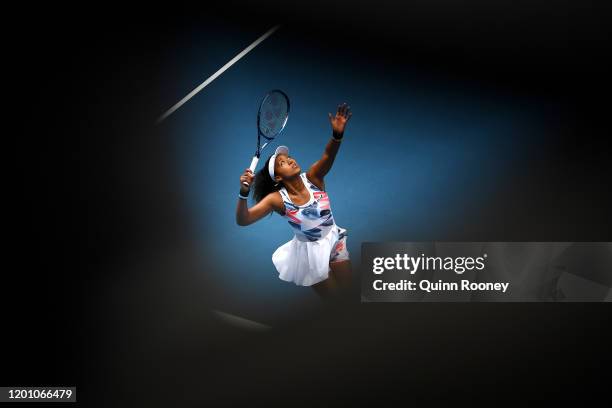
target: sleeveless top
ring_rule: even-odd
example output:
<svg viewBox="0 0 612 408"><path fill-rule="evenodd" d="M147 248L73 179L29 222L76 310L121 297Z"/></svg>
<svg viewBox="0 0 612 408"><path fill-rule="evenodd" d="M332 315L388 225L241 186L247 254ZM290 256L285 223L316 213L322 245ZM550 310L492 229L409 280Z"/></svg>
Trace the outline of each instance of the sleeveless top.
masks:
<svg viewBox="0 0 612 408"><path fill-rule="evenodd" d="M285 208L285 213L283 216L292 228L297 238L302 241L316 241L326 236L332 229L335 224L332 212L329 198L326 192L320 189L308 180L305 173L301 173L300 175L310 195L310 200L306 203L299 206L292 203L287 191L283 186L279 191L283 200Z"/></svg>

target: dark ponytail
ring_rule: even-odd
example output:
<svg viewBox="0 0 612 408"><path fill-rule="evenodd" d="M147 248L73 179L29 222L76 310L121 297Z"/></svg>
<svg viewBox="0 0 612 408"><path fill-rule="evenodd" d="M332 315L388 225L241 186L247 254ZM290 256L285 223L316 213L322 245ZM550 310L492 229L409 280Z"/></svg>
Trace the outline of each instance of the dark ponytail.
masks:
<svg viewBox="0 0 612 408"><path fill-rule="evenodd" d="M276 183L270 176L268 170L268 165L269 161L272 156L270 156L263 166L256 174L254 180L253 197L256 202L260 201L269 194L276 191L280 190L282 186L282 182Z"/></svg>

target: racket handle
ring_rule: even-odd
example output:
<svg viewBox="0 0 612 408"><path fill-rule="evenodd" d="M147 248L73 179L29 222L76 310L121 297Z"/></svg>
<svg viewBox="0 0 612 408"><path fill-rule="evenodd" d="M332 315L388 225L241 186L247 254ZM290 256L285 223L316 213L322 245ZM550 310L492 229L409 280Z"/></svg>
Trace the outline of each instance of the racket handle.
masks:
<svg viewBox="0 0 612 408"><path fill-rule="evenodd" d="M260 157L254 156L251 163L249 167L252 172L254 172Z"/></svg>
<svg viewBox="0 0 612 408"><path fill-rule="evenodd" d="M253 173L255 169L259 160L259 157L255 156L254 156L250 165L249 168ZM245 182L243 182L243 186L244 185L248 187L249 187L249 184Z"/></svg>

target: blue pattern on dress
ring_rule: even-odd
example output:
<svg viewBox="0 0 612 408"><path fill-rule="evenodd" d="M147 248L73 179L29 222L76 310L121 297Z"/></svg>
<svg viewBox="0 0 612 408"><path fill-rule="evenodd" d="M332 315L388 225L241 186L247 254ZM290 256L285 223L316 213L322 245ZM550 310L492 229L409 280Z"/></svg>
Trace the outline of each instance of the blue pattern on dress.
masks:
<svg viewBox="0 0 612 408"><path fill-rule="evenodd" d="M314 199L309 205L302 207L296 205L292 203L285 188L281 188L279 191L283 199L286 211L284 216L296 234L299 234L305 237L310 241L315 241L321 238L324 230L329 231L335 224L328 195L323 191L309 181L303 172L301 176ZM327 200L328 204L324 206L329 208L320 209L320 201ZM314 192L320 192L324 195L316 199L320 194L315 195ZM291 211L291 217L287 216L287 211ZM295 222L294 217L300 222Z"/></svg>

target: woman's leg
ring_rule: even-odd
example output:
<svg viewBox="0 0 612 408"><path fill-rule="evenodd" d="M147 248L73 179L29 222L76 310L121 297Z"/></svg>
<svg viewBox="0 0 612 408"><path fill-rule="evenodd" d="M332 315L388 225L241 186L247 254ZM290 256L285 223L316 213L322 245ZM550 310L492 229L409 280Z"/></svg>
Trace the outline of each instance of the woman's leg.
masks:
<svg viewBox="0 0 612 408"><path fill-rule="evenodd" d="M325 280L311 286L313 289L321 298L326 299L332 298L337 290L337 283L333 273L330 271L329 277Z"/></svg>
<svg viewBox="0 0 612 408"><path fill-rule="evenodd" d="M350 260L344 260L342 261L330 262L330 268L329 277L323 281L311 286L320 297L324 299L329 299L341 297L343 298L349 296L350 294L352 283L352 269Z"/></svg>
<svg viewBox="0 0 612 408"><path fill-rule="evenodd" d="M345 292L350 290L352 281L352 269L350 260L341 260L343 261L330 262L330 267L332 270L331 276L333 274L334 277L340 290Z"/></svg>

